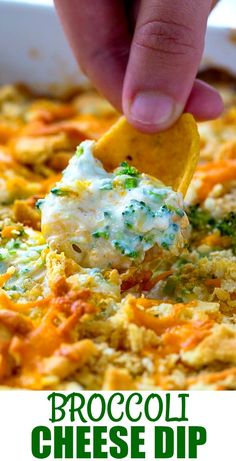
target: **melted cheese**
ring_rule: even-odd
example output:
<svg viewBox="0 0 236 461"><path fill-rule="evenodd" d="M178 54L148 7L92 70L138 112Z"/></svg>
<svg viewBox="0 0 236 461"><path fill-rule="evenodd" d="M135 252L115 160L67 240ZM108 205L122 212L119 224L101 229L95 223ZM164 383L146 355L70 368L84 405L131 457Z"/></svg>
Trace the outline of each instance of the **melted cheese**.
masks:
<svg viewBox="0 0 236 461"><path fill-rule="evenodd" d="M42 216L42 231L51 247L60 251L64 251L66 255L85 267L113 268L124 269L133 265L137 265L144 260L146 252L154 248L161 252L168 251L177 254L183 248L187 234L188 226L188 221L183 209L183 201L180 194L165 186L158 180L145 174L141 174L135 169L126 164L117 169L112 174L105 171L101 163L94 158L92 153L94 144L91 140L81 144L65 171L61 180L46 198L41 206Z"/></svg>

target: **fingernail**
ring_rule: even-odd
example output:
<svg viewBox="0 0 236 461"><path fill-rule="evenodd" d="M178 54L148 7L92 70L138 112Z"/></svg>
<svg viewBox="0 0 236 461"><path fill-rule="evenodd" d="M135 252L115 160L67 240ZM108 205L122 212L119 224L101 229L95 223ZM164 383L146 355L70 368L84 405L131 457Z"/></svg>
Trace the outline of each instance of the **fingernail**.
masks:
<svg viewBox="0 0 236 461"><path fill-rule="evenodd" d="M130 116L133 120L145 125L152 125L158 127L172 122L182 113L181 105L177 103L169 96L158 92L150 91L141 92L136 95L130 107Z"/></svg>

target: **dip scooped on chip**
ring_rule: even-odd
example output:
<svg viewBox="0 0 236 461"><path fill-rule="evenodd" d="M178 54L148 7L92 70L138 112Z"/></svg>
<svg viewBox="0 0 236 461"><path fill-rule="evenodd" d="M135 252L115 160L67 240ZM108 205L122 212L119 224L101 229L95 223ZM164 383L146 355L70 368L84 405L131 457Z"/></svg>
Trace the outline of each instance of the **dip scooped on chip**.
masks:
<svg viewBox="0 0 236 461"><path fill-rule="evenodd" d="M98 142L88 141L81 143L63 174L62 180L55 186L41 204L42 222L42 231L47 241L52 248L64 253L82 266L103 269L115 268L122 270L138 265L144 261L146 257L157 257L168 251L179 255L185 244L188 236L189 226L188 219L183 209L183 198L177 187L183 192L191 178L197 161L198 136L194 121L191 116L185 114L175 127L161 134L145 135L138 132L122 119ZM149 174L141 173L136 167L138 163L137 157L143 149L142 163L146 159L146 171L153 170L158 179ZM183 152L175 158L169 159L171 147L165 151L164 144L171 146L169 137L172 141L172 151ZM103 164L111 168L116 162L116 152L118 152L120 165L112 172L106 171ZM183 138L182 145L175 145L182 127L188 134ZM175 191L171 186L171 175L175 179ZM163 151L166 153L166 174L163 159ZM125 149L118 146L126 138ZM161 167L159 176L156 172L158 161ZM155 163L153 163L153 149L155 149ZM131 157L132 165L126 160ZM105 156L104 161L101 157L103 151ZM103 160L102 164L95 156ZM167 185L163 183L166 178ZM182 177L180 172L182 167Z"/></svg>

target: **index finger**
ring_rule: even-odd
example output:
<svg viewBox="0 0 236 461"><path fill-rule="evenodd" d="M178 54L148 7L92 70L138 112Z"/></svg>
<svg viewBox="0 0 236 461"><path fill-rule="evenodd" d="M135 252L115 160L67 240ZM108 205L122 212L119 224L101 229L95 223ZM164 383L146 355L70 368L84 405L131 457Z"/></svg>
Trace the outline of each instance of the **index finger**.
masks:
<svg viewBox="0 0 236 461"><path fill-rule="evenodd" d="M186 1L182 0L142 0L140 6L134 37L132 42L129 60L123 90L123 104L124 112L130 122L139 128L149 132L165 129L176 121L184 109L187 100L190 94L201 57L203 49L205 33L208 15L211 7L211 0Z"/></svg>
<svg viewBox="0 0 236 461"><path fill-rule="evenodd" d="M123 81L129 54L130 40L131 40L125 11L124 2L119 0L95 0L91 1L85 0L54 0L57 9L63 26L72 49L80 65L99 91L105 95L115 107L121 110L121 100Z"/></svg>

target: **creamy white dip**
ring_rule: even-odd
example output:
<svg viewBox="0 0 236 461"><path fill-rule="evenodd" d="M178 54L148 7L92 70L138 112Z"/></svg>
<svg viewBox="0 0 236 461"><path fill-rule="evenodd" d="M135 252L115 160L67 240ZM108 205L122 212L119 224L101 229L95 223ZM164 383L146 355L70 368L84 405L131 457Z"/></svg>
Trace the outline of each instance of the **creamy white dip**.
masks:
<svg viewBox="0 0 236 461"><path fill-rule="evenodd" d="M166 251L178 254L185 244L188 231L188 220L183 208L183 200L181 195L165 185L155 178L138 172L134 167L124 163L112 173L106 172L101 163L93 157L94 141L85 141L77 149L76 153L65 170L61 181L52 189L50 193L39 205L42 215L42 231L49 245L53 248L63 252L84 267L110 268L125 269L133 265L138 265L144 260L146 252L154 248L164 252Z"/></svg>

